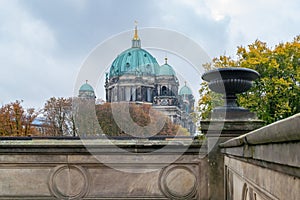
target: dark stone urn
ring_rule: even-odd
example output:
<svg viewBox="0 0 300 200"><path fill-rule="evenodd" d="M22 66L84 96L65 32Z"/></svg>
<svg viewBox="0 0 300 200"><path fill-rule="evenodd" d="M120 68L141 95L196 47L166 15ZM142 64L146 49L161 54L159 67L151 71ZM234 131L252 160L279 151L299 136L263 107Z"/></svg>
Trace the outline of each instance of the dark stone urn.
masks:
<svg viewBox="0 0 300 200"><path fill-rule="evenodd" d="M236 94L242 93L248 91L252 86L252 82L259 77L259 73L251 69L245 68L219 68L208 71L202 75L202 79L209 83L209 88L214 92L223 94L225 101L225 106L215 108L211 114L211 118L215 118L238 119L243 119L256 118L255 114L244 108L237 106L237 98Z"/></svg>

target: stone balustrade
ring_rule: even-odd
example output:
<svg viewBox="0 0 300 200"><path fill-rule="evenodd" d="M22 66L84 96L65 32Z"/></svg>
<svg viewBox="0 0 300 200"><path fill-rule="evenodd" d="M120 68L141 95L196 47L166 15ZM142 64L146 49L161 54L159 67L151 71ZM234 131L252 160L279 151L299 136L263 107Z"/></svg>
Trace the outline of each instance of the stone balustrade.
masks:
<svg viewBox="0 0 300 200"><path fill-rule="evenodd" d="M223 149L221 150L225 155L224 161L225 173L225 199L232 200L257 200L261 199L268 200L286 199L293 200L299 199L300 195L300 158L299 154L300 150L300 113L289 118L282 120L246 134L232 139L219 145Z"/></svg>
<svg viewBox="0 0 300 200"><path fill-rule="evenodd" d="M205 199L207 195L206 161L205 152L206 148L199 143L194 142L190 139L183 141L168 140L164 141L132 140L69 140L34 139L30 140L0 140L0 199L119 199Z"/></svg>
<svg viewBox="0 0 300 200"><path fill-rule="evenodd" d="M123 140L93 139L40 139L28 138L24 140L0 138L0 199L133 199L177 199L256 200L265 199L295 200L300 197L300 161L299 157L300 147L300 114L253 131L250 130L259 126L259 122L254 120L235 121L231 119L223 122L223 128L218 136L215 132L222 121L202 121L203 129L207 128L207 140L202 143L196 140L188 139L147 140L143 139Z"/></svg>

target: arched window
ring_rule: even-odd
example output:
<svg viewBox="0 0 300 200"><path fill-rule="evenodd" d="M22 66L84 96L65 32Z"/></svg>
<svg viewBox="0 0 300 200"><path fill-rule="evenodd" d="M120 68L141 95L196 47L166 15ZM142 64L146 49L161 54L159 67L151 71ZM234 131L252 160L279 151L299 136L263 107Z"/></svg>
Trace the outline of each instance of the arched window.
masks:
<svg viewBox="0 0 300 200"><path fill-rule="evenodd" d="M163 86L162 89L162 96L167 96L168 94L168 88L165 86Z"/></svg>

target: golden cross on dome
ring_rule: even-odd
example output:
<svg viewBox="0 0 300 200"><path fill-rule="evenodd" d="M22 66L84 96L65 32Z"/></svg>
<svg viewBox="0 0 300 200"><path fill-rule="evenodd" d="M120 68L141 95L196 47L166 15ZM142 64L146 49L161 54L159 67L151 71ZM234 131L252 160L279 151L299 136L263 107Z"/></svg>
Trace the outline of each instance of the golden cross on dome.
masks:
<svg viewBox="0 0 300 200"><path fill-rule="evenodd" d="M135 40L139 40L137 27L138 23L135 19L134 24L135 22L135 28L134 35L133 39Z"/></svg>
<svg viewBox="0 0 300 200"><path fill-rule="evenodd" d="M168 60L167 53L168 52L165 52L165 63L166 65Z"/></svg>

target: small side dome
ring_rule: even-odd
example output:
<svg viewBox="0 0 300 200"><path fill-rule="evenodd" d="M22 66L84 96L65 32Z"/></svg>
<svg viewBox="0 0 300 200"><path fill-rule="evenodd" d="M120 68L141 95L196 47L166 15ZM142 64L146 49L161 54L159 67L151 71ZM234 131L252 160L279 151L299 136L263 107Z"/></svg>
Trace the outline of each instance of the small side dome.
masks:
<svg viewBox="0 0 300 200"><path fill-rule="evenodd" d="M87 83L83 84L80 88L79 91L87 91L94 92L93 88L92 87L92 86Z"/></svg>
<svg viewBox="0 0 300 200"><path fill-rule="evenodd" d="M172 66L170 66L167 62L167 58L165 58L165 65L164 63L161 67L160 65L158 76L176 76L176 74Z"/></svg>
<svg viewBox="0 0 300 200"><path fill-rule="evenodd" d="M79 90L79 97L90 98L95 98L95 95L93 87L89 84L88 84L86 80L86 83L81 86Z"/></svg>
<svg viewBox="0 0 300 200"><path fill-rule="evenodd" d="M168 64L166 64L162 65L159 69L159 71L158 75L161 76L175 76L176 74L172 67Z"/></svg>
<svg viewBox="0 0 300 200"><path fill-rule="evenodd" d="M179 95L192 95L192 93L191 89L187 86L186 85L182 87L179 92Z"/></svg>

